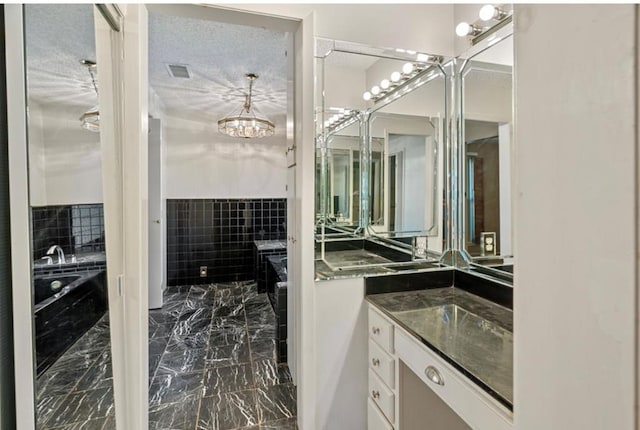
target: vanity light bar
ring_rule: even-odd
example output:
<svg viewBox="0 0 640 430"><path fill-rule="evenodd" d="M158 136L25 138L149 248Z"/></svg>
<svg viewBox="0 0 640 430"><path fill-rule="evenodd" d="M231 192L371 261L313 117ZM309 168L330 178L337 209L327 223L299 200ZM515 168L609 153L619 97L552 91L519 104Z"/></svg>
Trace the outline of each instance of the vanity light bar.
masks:
<svg viewBox="0 0 640 430"><path fill-rule="evenodd" d="M464 37L468 36L472 37L471 43L474 45L485 38L489 35L505 25L512 20L512 15L498 6L487 4L482 7L479 12L479 18L480 22L477 21L473 23L461 22L456 26L455 32L460 37ZM484 26L483 24L491 21L497 21L496 23L488 27Z"/></svg>
<svg viewBox="0 0 640 430"><path fill-rule="evenodd" d="M365 101L373 101L374 103L386 97L390 94L394 92L408 81L414 78L432 65L431 63L440 63L443 58L426 54L417 53L416 58L416 62L408 62L403 65L401 72L395 71L387 78L383 79L378 85L374 85L370 90L362 94Z"/></svg>
<svg viewBox="0 0 640 430"><path fill-rule="evenodd" d="M357 117L357 111L353 111L348 109L340 109L340 112L333 115L328 119L324 121L324 127L328 134L334 133L346 127L356 121Z"/></svg>

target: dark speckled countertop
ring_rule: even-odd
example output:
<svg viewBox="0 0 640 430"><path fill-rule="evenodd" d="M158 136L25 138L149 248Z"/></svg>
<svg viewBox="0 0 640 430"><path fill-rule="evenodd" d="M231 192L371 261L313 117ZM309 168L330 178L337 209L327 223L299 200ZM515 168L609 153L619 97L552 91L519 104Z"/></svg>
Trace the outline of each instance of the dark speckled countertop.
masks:
<svg viewBox="0 0 640 430"><path fill-rule="evenodd" d="M513 315L511 310L459 288L449 287L422 290L368 295L367 300L418 339L479 385L508 408L513 409Z"/></svg>

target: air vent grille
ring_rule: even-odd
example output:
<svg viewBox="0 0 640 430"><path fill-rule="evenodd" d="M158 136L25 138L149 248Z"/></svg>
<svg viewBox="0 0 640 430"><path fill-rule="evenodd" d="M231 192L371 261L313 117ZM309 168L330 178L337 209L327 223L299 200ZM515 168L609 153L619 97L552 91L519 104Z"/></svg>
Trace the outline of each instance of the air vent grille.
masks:
<svg viewBox="0 0 640 430"><path fill-rule="evenodd" d="M171 76L175 78L181 78L190 79L191 75L187 65L173 64L167 64L167 68L170 75Z"/></svg>

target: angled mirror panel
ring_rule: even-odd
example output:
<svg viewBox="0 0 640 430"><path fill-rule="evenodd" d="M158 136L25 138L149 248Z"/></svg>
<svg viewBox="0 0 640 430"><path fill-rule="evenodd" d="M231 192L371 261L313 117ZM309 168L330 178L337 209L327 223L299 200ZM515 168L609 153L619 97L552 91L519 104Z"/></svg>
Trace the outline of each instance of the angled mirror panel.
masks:
<svg viewBox="0 0 640 430"><path fill-rule="evenodd" d="M102 179L98 97L99 83L95 46L94 9L92 5L58 5L30 4L24 6L28 125L29 178L31 216L31 231L36 371L36 420L38 429L80 427L115 428L106 270L104 218L102 200Z"/></svg>
<svg viewBox="0 0 640 430"><path fill-rule="evenodd" d="M464 251L469 256L472 268L511 281L513 272L512 251L513 236L512 231L512 202L513 112L514 103L513 86L513 39L511 35L512 27L508 26L476 48L462 60L459 75L461 94L460 100L461 172L463 212L459 229L462 234Z"/></svg>

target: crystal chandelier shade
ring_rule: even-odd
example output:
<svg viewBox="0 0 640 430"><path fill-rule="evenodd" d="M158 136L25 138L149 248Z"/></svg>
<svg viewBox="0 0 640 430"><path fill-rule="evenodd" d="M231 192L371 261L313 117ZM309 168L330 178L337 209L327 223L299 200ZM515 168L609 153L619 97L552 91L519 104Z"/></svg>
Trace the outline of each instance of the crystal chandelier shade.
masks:
<svg viewBox="0 0 640 430"><path fill-rule="evenodd" d="M81 115L80 119L82 128L89 131L94 132L100 132L100 116L98 104ZM91 82L97 97L98 95L98 90L95 76L97 67L96 63L89 60L82 60L81 63L86 66L91 78Z"/></svg>
<svg viewBox="0 0 640 430"><path fill-rule="evenodd" d="M249 81L249 94L245 96L245 101L238 113L230 115L218 121L218 128L219 132L232 137L249 138L259 138L273 136L275 132L275 126L273 122L263 118L258 118L252 108L252 89L254 81L259 77L249 72L246 76Z"/></svg>

